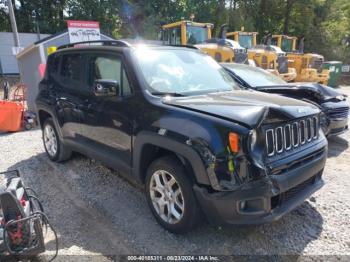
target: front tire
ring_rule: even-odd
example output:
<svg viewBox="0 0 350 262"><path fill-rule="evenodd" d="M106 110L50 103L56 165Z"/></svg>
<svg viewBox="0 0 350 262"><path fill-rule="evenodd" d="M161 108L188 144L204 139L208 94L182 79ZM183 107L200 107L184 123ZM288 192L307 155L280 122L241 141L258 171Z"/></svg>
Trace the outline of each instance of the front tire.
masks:
<svg viewBox="0 0 350 262"><path fill-rule="evenodd" d="M148 169L146 179L146 193L147 201L152 212L158 223L170 232L177 233L185 233L195 228L199 221L200 215L200 210L192 188L191 180L187 175L183 166L182 163L173 157L162 157L153 162Z"/></svg>
<svg viewBox="0 0 350 262"><path fill-rule="evenodd" d="M45 150L47 154L50 159L51 160L55 162L61 162L69 159L70 158L72 153L70 149L65 146L60 139L53 121L52 118L48 118L44 123L42 132L43 134L43 141Z"/></svg>

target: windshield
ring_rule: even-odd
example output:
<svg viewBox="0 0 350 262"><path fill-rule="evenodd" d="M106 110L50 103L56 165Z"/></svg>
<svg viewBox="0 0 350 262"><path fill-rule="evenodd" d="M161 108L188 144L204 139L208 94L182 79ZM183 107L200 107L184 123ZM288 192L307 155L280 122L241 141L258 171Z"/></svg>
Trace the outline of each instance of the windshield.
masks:
<svg viewBox="0 0 350 262"><path fill-rule="evenodd" d="M264 86L279 85L283 85L288 83L286 82L279 77L260 68L254 67L245 66L243 67L232 68L234 73L249 85L249 86L254 87Z"/></svg>
<svg viewBox="0 0 350 262"><path fill-rule="evenodd" d="M250 48L254 47L251 45L253 45L252 36L250 35L241 35L240 33L239 38L239 44L245 48Z"/></svg>
<svg viewBox="0 0 350 262"><path fill-rule="evenodd" d="M135 50L135 56L144 77L149 87L151 93L158 93L179 94L184 95L206 93L222 91L229 91L240 88L237 85L227 72L213 59L209 56L192 50L174 49L150 49L146 47L144 48L139 48Z"/></svg>
<svg viewBox="0 0 350 262"><path fill-rule="evenodd" d="M188 44L192 45L199 44L205 42L208 38L208 30L206 27L202 27L196 26L187 25L186 29L187 43Z"/></svg>
<svg viewBox="0 0 350 262"><path fill-rule="evenodd" d="M282 41L282 50L286 52L291 52L292 50L292 41L291 39L283 38Z"/></svg>

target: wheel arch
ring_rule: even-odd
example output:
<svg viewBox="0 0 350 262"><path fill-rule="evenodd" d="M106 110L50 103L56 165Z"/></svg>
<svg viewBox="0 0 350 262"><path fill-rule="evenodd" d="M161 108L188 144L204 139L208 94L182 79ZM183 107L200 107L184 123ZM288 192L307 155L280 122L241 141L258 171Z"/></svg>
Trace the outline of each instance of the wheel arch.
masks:
<svg viewBox="0 0 350 262"><path fill-rule="evenodd" d="M52 111L45 108L41 108L37 110L38 115L39 123L42 129L43 129L44 124L45 122L48 118L52 118L53 121L57 132L60 138L63 142L63 136L61 128L61 126L58 119L57 118L56 113L55 115Z"/></svg>
<svg viewBox="0 0 350 262"><path fill-rule="evenodd" d="M52 115L48 112L44 110L43 111L42 109L38 111L38 112L39 123L41 127L42 129L45 122L48 118L52 118Z"/></svg>
<svg viewBox="0 0 350 262"><path fill-rule="evenodd" d="M203 162L197 152L190 147L173 139L149 132L144 131L140 133L135 140L135 143L133 153L133 175L144 184L147 169L152 161L162 156L168 155L172 155L178 159L184 166L187 172L196 183L207 185L211 185L205 169Z"/></svg>

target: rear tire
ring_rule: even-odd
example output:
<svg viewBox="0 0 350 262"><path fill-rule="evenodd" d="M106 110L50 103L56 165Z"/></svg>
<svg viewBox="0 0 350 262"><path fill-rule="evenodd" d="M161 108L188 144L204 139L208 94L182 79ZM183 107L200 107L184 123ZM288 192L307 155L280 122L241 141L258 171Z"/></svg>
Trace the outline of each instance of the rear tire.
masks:
<svg viewBox="0 0 350 262"><path fill-rule="evenodd" d="M174 157L168 156L157 159L153 162L148 169L146 177L146 195L147 201L152 212L158 223L167 230L173 233L185 233L194 229L198 224L200 220L200 214L201 212L193 191L191 181L185 171L185 169L181 162Z"/></svg>
<svg viewBox="0 0 350 262"><path fill-rule="evenodd" d="M72 153L72 152L68 147L63 144L59 136L52 118L48 118L44 123L42 133L43 131L43 142L45 150L47 154L50 159L51 160L55 162L61 162L67 160L71 157Z"/></svg>

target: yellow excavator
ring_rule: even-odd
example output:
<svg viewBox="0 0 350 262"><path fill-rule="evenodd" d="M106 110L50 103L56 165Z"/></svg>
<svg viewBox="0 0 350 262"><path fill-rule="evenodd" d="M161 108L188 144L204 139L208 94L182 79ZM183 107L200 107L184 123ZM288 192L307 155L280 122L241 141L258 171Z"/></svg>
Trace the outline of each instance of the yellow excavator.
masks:
<svg viewBox="0 0 350 262"><path fill-rule="evenodd" d="M295 68L297 75L295 81L302 82L316 82L321 83L327 85L329 78L329 70L322 68L324 62L324 58L322 55L313 53L304 53L304 38L299 39L299 47L297 51L297 42L298 38L296 37L284 35L272 35L272 45L276 46L280 48L287 53L288 63L289 67Z"/></svg>
<svg viewBox="0 0 350 262"><path fill-rule="evenodd" d="M247 32L243 30L240 31L230 32L226 34L228 38L238 42L242 47L248 48L248 59L253 60L256 64L258 66L275 74L279 76L286 81L293 81L297 76L295 68L288 67L288 60L285 52L279 48L271 45L270 40L268 36L264 38L263 44L257 46L257 32Z"/></svg>
<svg viewBox="0 0 350 262"><path fill-rule="evenodd" d="M220 38L212 38L212 32L214 25L210 23L201 23L185 20L180 21L168 24L162 26L162 34L161 39L164 44L175 45L189 45L194 46L213 57L217 62L225 62L248 63L248 58L246 49L240 46L238 42L232 40L226 39L226 29L227 25L221 25Z"/></svg>

